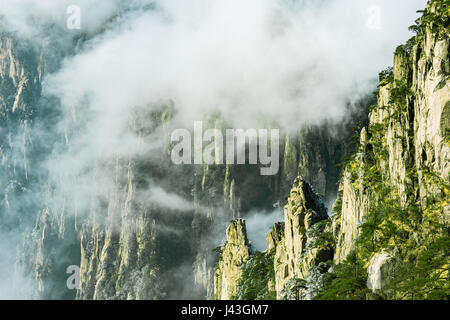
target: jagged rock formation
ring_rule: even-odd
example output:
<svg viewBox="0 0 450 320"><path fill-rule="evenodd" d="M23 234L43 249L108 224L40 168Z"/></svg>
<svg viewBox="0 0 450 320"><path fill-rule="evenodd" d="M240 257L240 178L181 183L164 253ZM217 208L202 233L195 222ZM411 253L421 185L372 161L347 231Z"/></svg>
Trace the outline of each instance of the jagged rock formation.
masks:
<svg viewBox="0 0 450 320"><path fill-rule="evenodd" d="M322 198L326 205L335 200L339 179L341 172L340 164L343 157L348 153L353 151L349 146L348 142L351 132L351 124L338 125L326 123L324 125L318 126L307 126L300 130L296 135L288 134L285 139L283 170L283 175L285 178L283 182L283 190L284 194L288 194L296 177L301 176L313 186L315 190ZM361 106L356 107L353 111L348 110L352 115L352 125L360 121L365 122L365 118L360 111L365 109L364 102L360 102ZM333 131L342 133L344 136L336 135Z"/></svg>
<svg viewBox="0 0 450 320"><path fill-rule="evenodd" d="M182 272L185 264L192 264L195 251L191 251L192 234L190 224L193 217L193 210L189 207L183 208L173 207L169 204L158 202L158 198L148 199L155 185L160 187L172 187L174 196L189 199L189 184L179 177L185 177L188 182L192 172L191 168L173 166L167 156L167 144L163 142L159 153L146 154L141 157L120 158L104 163L98 169L97 175L104 175L105 168L111 175L111 185L105 193L93 198L93 205L82 221L82 226L79 230L81 246L81 288L77 292L77 299L155 299L183 297L183 286L193 286L193 280ZM150 114L151 124L146 123L143 130L138 123L130 129L139 132L165 126L170 119L172 111L170 104L163 106ZM169 141L167 136L164 132L160 137L160 141ZM165 197L165 191L158 189L161 197ZM188 201L182 200L188 205Z"/></svg>
<svg viewBox="0 0 450 320"><path fill-rule="evenodd" d="M285 207L284 236L278 243L276 247L276 253L274 258L275 280L275 288L279 297L287 282L292 278L298 278L305 279L309 274L309 270L320 262L329 260L332 255L332 251L315 248L307 248L307 243L313 241L313 237L310 232L318 222L325 221L329 219L324 205L314 192L309 184L302 179L298 178L295 182Z"/></svg>
<svg viewBox="0 0 450 320"><path fill-rule="evenodd" d="M226 241L223 247L222 247L214 278L215 295L215 299L222 300L228 300L235 296L239 278L241 277L242 273L240 266L250 255L250 249L247 237L245 222L242 218L237 220L234 220L226 230Z"/></svg>
<svg viewBox="0 0 450 320"><path fill-rule="evenodd" d="M337 199L333 206L332 223L328 222L326 212L304 181L298 179L292 189L285 211L284 233L276 226L268 235L268 250L277 250L273 258L275 287L278 298L301 299L317 297L327 299L448 299L450 290L448 278L450 205L449 201L450 169L450 138L449 134L450 108L449 16L448 5L443 1L431 1L413 29L418 34L396 50L393 68L381 72L377 103L370 108L369 125L361 130L357 151L346 164L339 186ZM315 237L310 233L317 226ZM321 181L319 173L314 180ZM245 283L246 279L241 279L238 283Z"/></svg>
<svg viewBox="0 0 450 320"><path fill-rule="evenodd" d="M135 209L134 199L136 190L136 183L129 166L128 178L123 190L119 190L111 193L107 203L108 209L106 214L100 210L93 212L95 219L85 223L81 231L81 262L80 266L81 282L81 287L77 295L77 299L153 299L160 298L162 294L158 278L158 263L156 235L157 234L155 218L147 208ZM118 166L115 173L116 177L120 175L120 167Z"/></svg>
<svg viewBox="0 0 450 320"><path fill-rule="evenodd" d="M325 262L332 259L333 245L332 241L318 245L317 239L331 224L324 205L309 183L297 177L284 209L285 215L285 223L276 223L267 236L267 249L258 258L257 254L249 254L247 241L245 233L234 231L238 230L245 230L245 223L242 219L235 221L228 227L225 245L221 248L221 252L215 275L215 299L229 299L235 296L237 291L243 292L245 297L246 286L257 286L250 283L252 279L243 279L249 275L259 275L265 278L265 271L256 269L262 267L253 260L264 258L270 264L273 271L268 273L269 277L262 282L263 287L269 293L273 290L278 298L283 298L285 294L284 290L288 284L297 279L308 278L310 270L321 262ZM247 272L243 276L242 269Z"/></svg>
<svg viewBox="0 0 450 320"><path fill-rule="evenodd" d="M354 246L355 239L357 239L359 225L362 223L365 214L368 210L369 204L369 196L363 190L354 187L354 182L351 175L348 170L345 170L339 188L338 198L333 207L333 211L337 213L333 219L333 228L334 234L337 239L336 254L335 252L334 259L336 263L343 262ZM360 142L363 147L367 145L366 129L363 129L361 133L361 138ZM360 167L355 167L358 172L358 177L362 178L363 172ZM361 157L361 153L358 153L357 157Z"/></svg>
<svg viewBox="0 0 450 320"><path fill-rule="evenodd" d="M284 239L284 235L285 227L284 222L279 222L274 224L271 230L267 235L266 239L267 245L267 251L269 252L277 248L278 244Z"/></svg>
<svg viewBox="0 0 450 320"><path fill-rule="evenodd" d="M61 59L67 52L49 39L41 45L24 41L20 43L12 35L2 34L0 40L0 199L1 235L8 238L9 232L14 233L10 239L19 239L24 232L23 243L7 242L13 248L20 245L21 249L19 257L5 255L3 262L10 267L17 260L20 284L28 289L20 296L47 299L74 299L76 294L79 299L100 299L123 298L141 299L162 298L168 290L177 291L160 283L180 283L169 276L190 254L188 241L182 241L193 216L189 214L175 222L169 221L160 209L136 199L136 194L146 187L144 171L149 173L149 166L139 159L109 159L105 162L92 164L92 182L98 177L111 177L111 187L83 199L91 204L77 203L66 184L69 178L45 162L59 152L68 152L76 123L60 128L59 123L64 116L53 96L41 98L41 83L46 75L58 69ZM68 288L65 283L69 275L65 270L70 266L81 266L81 289L77 292ZM173 237L168 230L161 232L160 225L165 225L167 230L182 228L181 234ZM159 115L153 114L159 127L168 114L163 112ZM131 130L141 130L139 121L134 121ZM171 170L175 176L190 176L175 169ZM167 268L167 273L158 272L160 264ZM157 161L153 161L154 166L160 165ZM174 262L177 258L183 261Z"/></svg>
<svg viewBox="0 0 450 320"><path fill-rule="evenodd" d="M41 88L41 63L33 52L27 54L25 50L29 50L25 44L21 45L11 36L4 34L0 36L0 121L1 125L0 134L0 164L5 175L0 176L1 207L3 212L17 211L21 204L12 202L17 198L8 194L26 190L29 179L28 172L29 163L28 156L30 145L33 140L30 134L30 126L35 115L37 102Z"/></svg>
<svg viewBox="0 0 450 320"><path fill-rule="evenodd" d="M30 220L31 210L35 210L34 199L30 197L31 183L36 177L32 173L31 169L36 162L30 160L33 156L33 138L30 133L33 120L36 116L37 110L37 99L40 95L42 63L38 52L34 52L27 43L19 43L12 35L1 33L0 38L0 218L2 222L0 226L0 240L7 248L17 246L16 233L26 232L31 227ZM11 267L15 259L6 249L1 253L0 266L5 274L0 277L0 282L13 291L11 281L13 277ZM24 296L31 297L39 289L36 284L32 289L20 293ZM37 274L33 274L28 278L34 278Z"/></svg>
<svg viewBox="0 0 450 320"><path fill-rule="evenodd" d="M226 165L220 166L205 165L195 170L194 177L194 199L197 209L192 223L196 237L194 244L198 251L194 265L195 280L205 297L214 298L213 278L216 262L211 257L211 236L216 237L217 232L223 232L229 220L245 217L245 213L255 209L269 211L273 210L273 206L285 205L284 199L296 177L300 174L314 186L322 196L326 202L332 201L337 189L340 169L338 165L343 155L349 152L350 147L347 141L353 124L364 118L359 112L365 103L361 102L361 106L357 107L352 121L337 125L307 126L296 133L289 133L284 136L284 145L280 147L281 157L281 168L276 176L260 176L258 166L248 166L243 167ZM220 130L224 126L221 122L216 120L209 124ZM342 132L340 136L336 137L334 132Z"/></svg>

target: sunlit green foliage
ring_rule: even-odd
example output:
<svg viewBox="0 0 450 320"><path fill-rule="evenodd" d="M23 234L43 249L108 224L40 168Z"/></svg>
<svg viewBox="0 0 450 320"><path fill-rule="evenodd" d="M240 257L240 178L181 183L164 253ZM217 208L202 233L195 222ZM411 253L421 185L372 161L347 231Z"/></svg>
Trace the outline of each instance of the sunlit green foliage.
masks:
<svg viewBox="0 0 450 320"><path fill-rule="evenodd" d="M273 288L270 288L271 282L273 287L273 282L275 277L274 272L274 260L275 250L269 253L261 252L257 252L253 254L241 265L242 275L238 284L236 294L233 300L272 300L276 299L276 293Z"/></svg>

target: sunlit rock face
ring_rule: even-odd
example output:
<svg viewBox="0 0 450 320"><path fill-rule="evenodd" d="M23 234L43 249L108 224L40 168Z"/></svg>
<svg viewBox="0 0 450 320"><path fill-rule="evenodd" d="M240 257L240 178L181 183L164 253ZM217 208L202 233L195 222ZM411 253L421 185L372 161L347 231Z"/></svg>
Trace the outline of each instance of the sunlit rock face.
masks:
<svg viewBox="0 0 450 320"><path fill-rule="evenodd" d="M303 279L308 277L312 268L331 259L333 252L333 244L329 242L329 246L320 246L312 244L321 232L330 232L331 221L328 216L325 206L310 184L301 178L296 178L284 210L285 221L274 224L267 236L267 249L263 252L273 264L273 278L267 279L267 291L274 291L278 298L282 298L287 283L292 279ZM215 274L215 299L230 299L235 295L238 284L242 276L242 265L251 254L249 250L245 229L245 220L239 219L231 223L226 232L226 241L221 251Z"/></svg>
<svg viewBox="0 0 450 320"><path fill-rule="evenodd" d="M259 169L253 165L244 167L225 165L221 166L207 165L194 169L194 190L193 194L196 209L192 223L194 241L197 252L194 264L195 283L204 296L210 299L214 297L213 277L216 263L210 253L214 247L211 242L218 244L217 233L222 234L230 220L240 218L246 218L247 213L257 210L269 212L286 203L286 197L298 175L302 175L311 185L326 204L334 200L338 185L339 175L341 169L338 165L341 161L342 156L351 150L347 140L351 132L350 128L353 122L365 117L358 113L351 121L336 125L307 125L296 132L287 133L283 138L284 142L280 149L280 161L282 165L277 175L264 177L259 175ZM363 101L360 106L355 108L359 111L367 102ZM221 129L220 121L215 121L216 128Z"/></svg>
<svg viewBox="0 0 450 320"><path fill-rule="evenodd" d="M367 287L374 292L381 290L391 279L393 270L394 257L387 252L383 251L382 252L375 254L370 261L369 265L367 269L368 276L367 283Z"/></svg>
<svg viewBox="0 0 450 320"><path fill-rule="evenodd" d="M312 177L296 179L284 210L285 222L276 224L267 236L268 250L277 250L274 259L274 284L278 298L283 298L283 292L290 281L300 283L308 278L313 267L330 260L335 264L344 264L352 252L362 261L368 287L375 297L404 298L391 290L395 272L401 264L408 264L424 252L425 245L434 245L434 241L448 232L438 226L447 225L450 218L450 206L448 199L450 176L450 125L449 47L448 30L437 28L435 23L425 19L421 26L424 31L396 50L392 70L381 76L376 104L369 109L369 124L359 132L359 142L356 152L344 167L337 192L338 198L332 207L332 221L328 222L328 216L317 195L306 181L314 181L313 185L323 195L322 175L319 171ZM358 248L363 225L367 228L368 216L376 220L376 213L384 215L384 220L375 222L375 230L365 248L373 248L362 258ZM313 242L314 226L321 226L320 232L331 234L330 244L325 246ZM386 219L391 222L396 234L389 236L384 246L378 244L385 236ZM292 158L289 138L285 150L285 160ZM428 4L427 11L432 14L436 12L435 4ZM407 234L406 239L397 240L398 234ZM286 174L294 176L288 169L292 167L285 164ZM441 269L445 269L446 259Z"/></svg>
<svg viewBox="0 0 450 320"><path fill-rule="evenodd" d="M222 247L219 260L214 277L215 299L222 300L228 300L235 296L238 282L242 274L240 266L250 255L250 250L248 242L245 222L243 219L239 219L232 222L226 231L226 241L224 246Z"/></svg>
<svg viewBox="0 0 450 320"><path fill-rule="evenodd" d="M286 284L292 278L298 278L305 279L309 274L309 270L314 266L321 262L330 259L332 255L332 251L315 248L307 248L308 241L311 241L309 232L315 224L321 221L328 221L329 219L324 205L309 183L300 178L297 178L291 191L284 210L285 217L284 226L284 237L278 242L274 259L275 279L275 288L279 297Z"/></svg>
<svg viewBox="0 0 450 320"><path fill-rule="evenodd" d="M267 244L267 248L266 251L269 252L276 248L281 241L283 240L284 236L285 227L283 222L279 222L274 224L271 230L267 235L266 240Z"/></svg>
<svg viewBox="0 0 450 320"><path fill-rule="evenodd" d="M382 145L386 150L386 156L379 154L379 161L384 183L392 187L400 203L404 205L413 199L420 202L423 208L427 207L431 198L443 199L445 192L433 176L445 183L450 181L449 111L450 92L448 76L450 72L448 50L449 40L432 31L431 25L426 24L424 36L418 40L408 49L398 49L394 57L392 81L384 80L380 82L377 105L369 114L370 126L384 126ZM354 246L354 242L358 235L358 228L368 213L369 205L378 201L378 194L365 186L364 177L357 176L367 164L366 153L367 143L364 139L364 130L361 134L361 142L357 160L345 169L341 183L342 192L341 201L341 209L334 222L337 240L335 262L342 262ZM444 220L450 218L450 206L447 202L442 208ZM401 112L398 111L399 105L394 102L400 98L404 99L401 105ZM435 8L428 6L432 12Z"/></svg>

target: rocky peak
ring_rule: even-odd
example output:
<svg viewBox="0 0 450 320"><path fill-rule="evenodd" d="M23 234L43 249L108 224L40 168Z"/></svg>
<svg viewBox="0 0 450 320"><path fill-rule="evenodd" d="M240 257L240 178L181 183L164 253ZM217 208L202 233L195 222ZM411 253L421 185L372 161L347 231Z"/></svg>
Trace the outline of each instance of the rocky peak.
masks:
<svg viewBox="0 0 450 320"><path fill-rule="evenodd" d="M241 219L233 220L226 231L226 241L220 252L219 261L216 270L214 280L215 294L215 298L221 300L230 300L236 293L237 285L242 273L240 266L249 256L251 253L247 236L245 220Z"/></svg>
<svg viewBox="0 0 450 320"><path fill-rule="evenodd" d="M239 219L232 221L230 225L226 230L226 240L227 244L237 246L248 246L248 241L246 228L246 224L244 219Z"/></svg>
<svg viewBox="0 0 450 320"><path fill-rule="evenodd" d="M281 293L291 278L306 278L311 268L318 262L319 251L312 251L306 248L310 235L308 231L319 222L329 219L326 209L324 205L309 183L305 181L302 177L298 177L295 181L286 205L284 209L285 216L284 227L284 237L276 247L276 252L274 261L275 265L275 286L278 297L281 297Z"/></svg>

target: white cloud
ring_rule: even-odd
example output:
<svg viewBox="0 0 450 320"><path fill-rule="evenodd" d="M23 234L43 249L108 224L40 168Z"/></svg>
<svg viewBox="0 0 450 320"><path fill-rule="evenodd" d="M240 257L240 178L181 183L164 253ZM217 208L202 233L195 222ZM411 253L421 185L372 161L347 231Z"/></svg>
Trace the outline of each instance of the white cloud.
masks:
<svg viewBox="0 0 450 320"><path fill-rule="evenodd" d="M284 217L283 210L279 208L271 212L252 212L246 217L246 221L247 235L252 245L256 250L260 251L264 251L267 247L266 236L271 230L273 225L277 222L284 222Z"/></svg>
<svg viewBox="0 0 450 320"><path fill-rule="evenodd" d="M194 208L193 204L185 199L176 194L172 193L166 191L160 187L153 187L148 190L149 195L148 202L161 206L163 208L180 211L183 212L193 210Z"/></svg>
<svg viewBox="0 0 450 320"><path fill-rule="evenodd" d="M43 90L60 98L68 119L76 118L86 128L70 139L72 143L83 147L78 154L82 159L71 158L80 165L93 162L92 158L96 153L107 154L119 150L133 154L138 143L134 137L124 134L132 110L138 106L152 106L156 102L171 99L175 102L181 126L191 127L194 120L201 119L206 111L219 110L236 126L255 126L261 116L273 118L285 127L297 128L306 122L317 122L327 118L338 120L344 116L345 107L348 102L372 91L378 72L390 64L395 46L407 40L409 36L407 28L415 18L415 10L424 6L425 0L392 1L382 0L367 2L354 0L332 1L272 1L266 0L188 1L173 0L169 1L155 1L157 10L135 10L110 25L109 29L90 41L85 50L66 60L61 69L47 79ZM368 6L379 5L381 14L381 30L367 28ZM94 8L83 12L83 19L94 20L105 9ZM116 1L110 1L109 8L118 8ZM46 11L51 2L45 2L41 10ZM50 12L61 9L59 5L51 8Z"/></svg>
<svg viewBox="0 0 450 320"><path fill-rule="evenodd" d="M116 129L131 107L165 99L173 99L181 117L191 122L202 117L206 110L220 109L229 119L234 119L237 125L253 123L261 114L276 119L284 125L297 126L303 122L318 121L328 117L339 120L349 99L369 92L379 71L390 64L395 47L408 39L407 27L415 20L415 10L423 7L424 1L374 1L370 3L355 0L333 1L271 1L267 0L227 1L173 1L156 1L159 10L135 13L92 42L88 50L68 60L62 69L49 79L48 88L62 98L65 106L74 108L82 97L89 96L91 109L100 114L103 124L108 122ZM381 30L367 29L368 7L376 3L381 9Z"/></svg>

